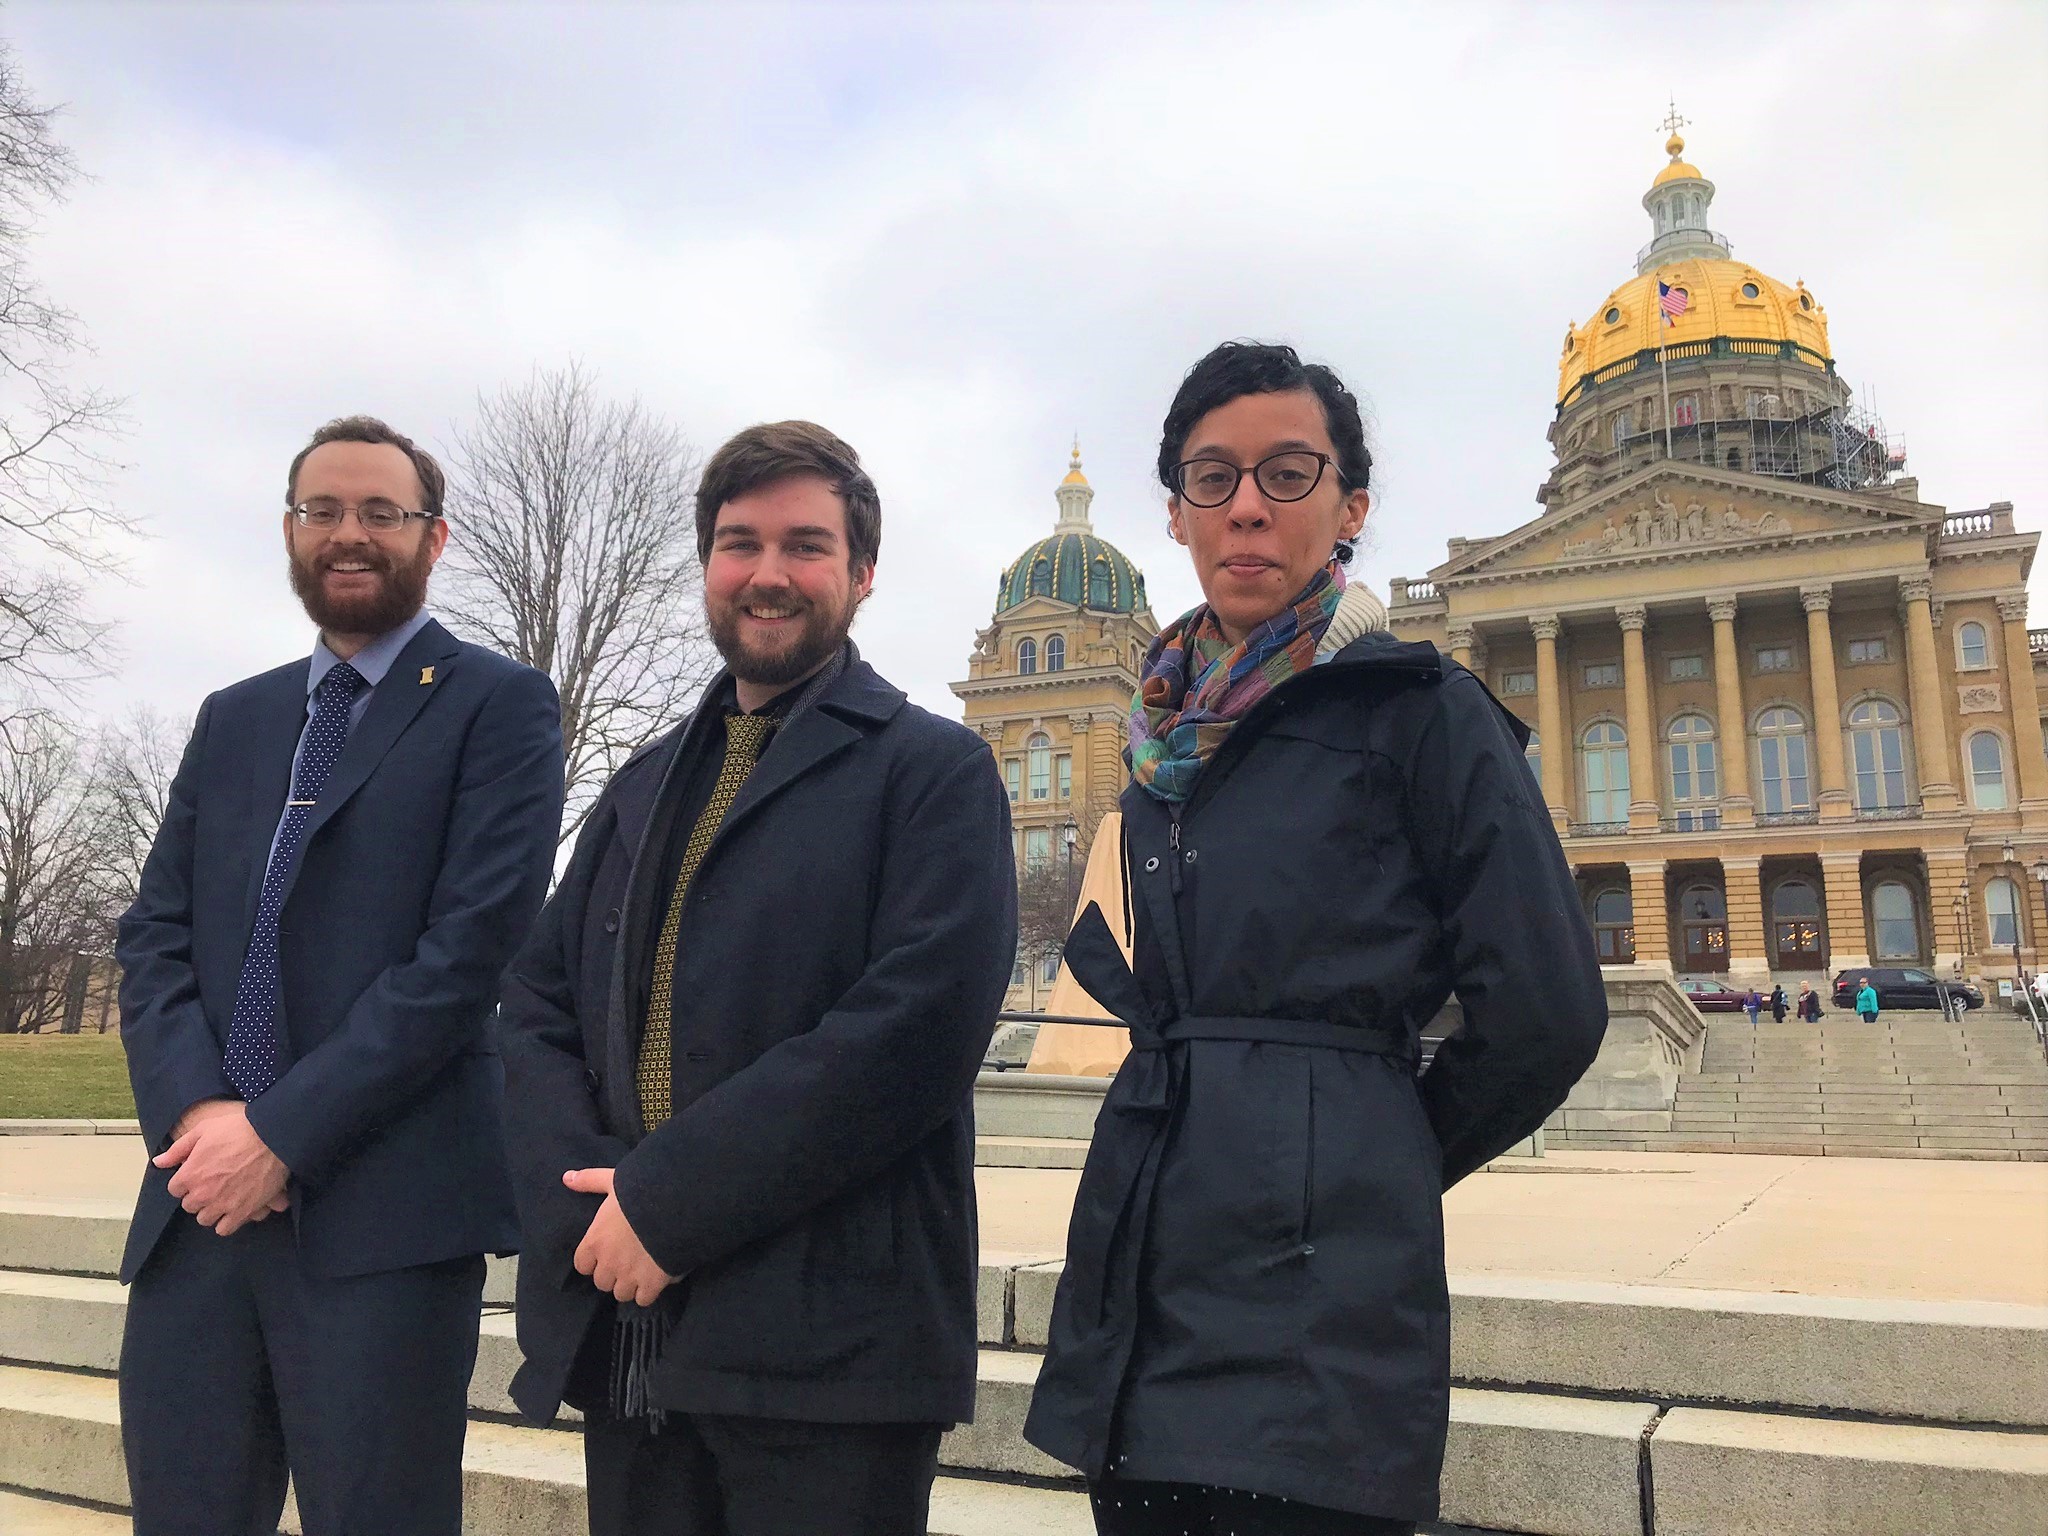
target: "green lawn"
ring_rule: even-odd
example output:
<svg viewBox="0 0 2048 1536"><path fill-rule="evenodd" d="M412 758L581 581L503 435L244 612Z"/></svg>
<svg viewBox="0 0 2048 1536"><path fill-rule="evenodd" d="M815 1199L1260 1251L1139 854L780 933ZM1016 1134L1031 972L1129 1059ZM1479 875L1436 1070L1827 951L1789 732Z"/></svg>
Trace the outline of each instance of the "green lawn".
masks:
<svg viewBox="0 0 2048 1536"><path fill-rule="evenodd" d="M0 1035L0 1119L29 1118L130 1119L135 1117L124 1052L117 1034L68 1036Z"/></svg>

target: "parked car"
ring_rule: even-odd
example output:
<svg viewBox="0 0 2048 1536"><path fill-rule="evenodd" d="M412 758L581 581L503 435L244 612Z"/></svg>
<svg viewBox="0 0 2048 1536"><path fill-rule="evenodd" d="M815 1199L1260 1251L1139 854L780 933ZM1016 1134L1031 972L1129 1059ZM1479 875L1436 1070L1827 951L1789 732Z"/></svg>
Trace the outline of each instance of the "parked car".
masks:
<svg viewBox="0 0 2048 1536"><path fill-rule="evenodd" d="M1739 1011L1743 1008L1746 992L1731 990L1718 981L1698 978L1682 978L1679 984L1695 1008L1700 1012L1719 1011Z"/></svg>
<svg viewBox="0 0 2048 1536"><path fill-rule="evenodd" d="M1958 999L1970 1010L1984 1006L1984 994L1976 987L1960 982L1939 979L1924 969L1871 967L1838 972L1834 985L1833 1000L1837 1008L1854 1012L1857 991L1866 977L1878 995L1880 1009L1939 1009L1944 1006L1943 997Z"/></svg>

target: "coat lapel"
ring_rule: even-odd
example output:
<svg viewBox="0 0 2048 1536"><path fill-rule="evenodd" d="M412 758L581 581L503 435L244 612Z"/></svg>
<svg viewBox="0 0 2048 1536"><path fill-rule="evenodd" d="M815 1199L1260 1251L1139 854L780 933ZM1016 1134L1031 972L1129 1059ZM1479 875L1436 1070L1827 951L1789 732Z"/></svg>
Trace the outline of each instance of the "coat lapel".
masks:
<svg viewBox="0 0 2048 1536"><path fill-rule="evenodd" d="M301 854L286 884L282 899L288 901L299 871L304 868L304 848L364 784L409 725L453 672L461 646L441 625L430 620L406 646L375 689L363 717L350 732L334 771L309 817Z"/></svg>

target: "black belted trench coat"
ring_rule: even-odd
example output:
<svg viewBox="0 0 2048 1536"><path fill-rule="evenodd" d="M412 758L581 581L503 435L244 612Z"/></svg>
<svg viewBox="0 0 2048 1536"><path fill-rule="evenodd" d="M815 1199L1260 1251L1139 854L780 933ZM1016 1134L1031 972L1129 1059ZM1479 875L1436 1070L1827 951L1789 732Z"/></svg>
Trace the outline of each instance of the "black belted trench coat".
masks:
<svg viewBox="0 0 2048 1536"><path fill-rule="evenodd" d="M1073 975L1130 1028L1134 1047L1108 1091L1078 1193L1047 1353L1025 1432L1032 1444L1093 1476L1205 1483L1394 1519L1433 1519L1448 1416L1449 1334L1441 1192L1540 1126L1596 1055L1607 1017L1600 970L1572 878L1523 750L1528 734L1471 674L1434 650L1374 633L1279 687L1239 721L1181 808L1132 787L1121 798L1134 965L1126 965L1099 908L1084 914L1066 948ZM1465 1024L1417 1076L1419 1032L1455 991Z"/></svg>

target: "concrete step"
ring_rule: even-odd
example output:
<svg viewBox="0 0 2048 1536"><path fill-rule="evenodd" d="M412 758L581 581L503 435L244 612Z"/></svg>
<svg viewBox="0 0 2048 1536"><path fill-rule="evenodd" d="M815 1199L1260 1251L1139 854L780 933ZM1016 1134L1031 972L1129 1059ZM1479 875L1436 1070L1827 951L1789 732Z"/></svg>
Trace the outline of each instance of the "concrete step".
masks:
<svg viewBox="0 0 2048 1536"><path fill-rule="evenodd" d="M1656 1533L1661 1536L1933 1536L2038 1536L2048 1529L2048 1437L1997 1431L1970 1431L1683 1408L1666 1413L1649 1442Z"/></svg>
<svg viewBox="0 0 2048 1536"><path fill-rule="evenodd" d="M116 1383L110 1378L0 1365L0 1485L124 1508L128 1494L119 1436ZM586 1530L581 1441L571 1433L472 1420L464 1451L465 1530L479 1536L569 1536ZM942 1475L933 1489L930 1536L1085 1536L1093 1527L1082 1492L1004 1484ZM121 1530L126 1522L108 1526L52 1527L56 1532ZM295 1534L302 1528L289 1505L281 1529Z"/></svg>
<svg viewBox="0 0 2048 1536"><path fill-rule="evenodd" d="M10 1536L132 1536L132 1523L126 1516L53 1499L0 1490L0 1531Z"/></svg>

